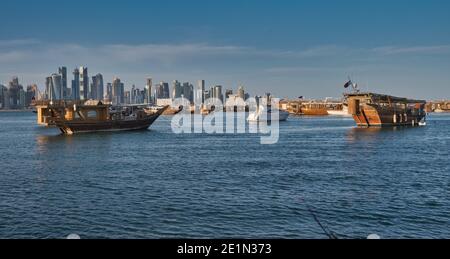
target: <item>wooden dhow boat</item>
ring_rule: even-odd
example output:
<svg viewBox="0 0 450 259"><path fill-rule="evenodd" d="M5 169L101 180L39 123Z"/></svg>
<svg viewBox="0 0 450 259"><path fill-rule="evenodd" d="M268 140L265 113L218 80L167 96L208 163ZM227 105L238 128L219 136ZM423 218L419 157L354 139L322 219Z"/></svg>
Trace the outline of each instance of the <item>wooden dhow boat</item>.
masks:
<svg viewBox="0 0 450 259"><path fill-rule="evenodd" d="M51 102L44 105L37 105L36 108L38 112L38 124L44 125L50 127L56 127L60 129L63 134L70 135L79 133L98 132L125 131L148 129L164 112L169 107L167 106L151 112L147 111L141 106L113 106L104 104L98 101L94 102L86 102L82 104L78 102L68 103L62 101L55 103Z"/></svg>
<svg viewBox="0 0 450 259"><path fill-rule="evenodd" d="M403 126L415 126L422 125L425 119L427 114L425 110L426 101L422 100L416 100L368 92L366 93L355 92L355 93L346 94L349 107L349 112L353 117L358 126L367 127Z"/></svg>

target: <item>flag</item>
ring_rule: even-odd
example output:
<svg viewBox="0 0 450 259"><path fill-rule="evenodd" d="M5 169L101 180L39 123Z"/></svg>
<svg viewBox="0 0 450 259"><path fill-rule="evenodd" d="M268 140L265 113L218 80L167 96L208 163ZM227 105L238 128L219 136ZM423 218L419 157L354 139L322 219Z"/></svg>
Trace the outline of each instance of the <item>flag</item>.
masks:
<svg viewBox="0 0 450 259"><path fill-rule="evenodd" d="M303 96L299 96L301 97L298 97L298 99L303 99Z"/></svg>
<svg viewBox="0 0 450 259"><path fill-rule="evenodd" d="M344 86L346 88L348 88L353 85L352 81L351 80L347 82Z"/></svg>

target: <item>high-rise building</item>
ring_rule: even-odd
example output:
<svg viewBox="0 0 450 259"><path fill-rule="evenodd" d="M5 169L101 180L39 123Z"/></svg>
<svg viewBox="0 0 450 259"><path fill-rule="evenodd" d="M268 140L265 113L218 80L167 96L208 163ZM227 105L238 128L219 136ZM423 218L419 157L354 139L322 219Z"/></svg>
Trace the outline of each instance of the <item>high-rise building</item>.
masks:
<svg viewBox="0 0 450 259"><path fill-rule="evenodd" d="M161 82L155 86L155 98L158 99L170 99L170 88L168 83L165 82Z"/></svg>
<svg viewBox="0 0 450 259"><path fill-rule="evenodd" d="M229 89L228 88L225 92L225 100L227 100L232 94L233 96L233 90Z"/></svg>
<svg viewBox="0 0 450 259"><path fill-rule="evenodd" d="M81 93L80 86L80 73L78 69L74 69L73 74L74 75L74 79L72 81L72 88L71 93L72 91L71 98L71 99L76 100L80 100L80 91Z"/></svg>
<svg viewBox="0 0 450 259"><path fill-rule="evenodd" d="M48 100L52 100L55 99L53 88L53 85L51 76L47 77L46 76L45 83L45 88L44 95L44 99Z"/></svg>
<svg viewBox="0 0 450 259"><path fill-rule="evenodd" d="M211 95L209 90L205 90L204 95L205 104L207 101L207 100L211 98Z"/></svg>
<svg viewBox="0 0 450 259"><path fill-rule="evenodd" d="M239 86L237 96L238 94L238 97L244 100L246 100L245 95L245 91L243 86Z"/></svg>
<svg viewBox="0 0 450 259"><path fill-rule="evenodd" d="M112 85L111 83L107 83L106 90L106 95L104 99L109 102L113 101L112 100Z"/></svg>
<svg viewBox="0 0 450 259"><path fill-rule="evenodd" d="M198 82L196 91L195 96L195 102L197 105L201 105L204 104L205 100L205 80L199 80Z"/></svg>
<svg viewBox="0 0 450 259"><path fill-rule="evenodd" d="M7 93L7 89L5 85L0 84L0 109L4 109L5 107L5 101Z"/></svg>
<svg viewBox="0 0 450 259"><path fill-rule="evenodd" d="M25 106L26 102L26 93L22 86L19 90L19 105L18 109L23 109L27 106Z"/></svg>
<svg viewBox="0 0 450 259"><path fill-rule="evenodd" d="M213 98L214 98L218 99L223 102L222 86L220 85L216 85L215 87L214 85Z"/></svg>
<svg viewBox="0 0 450 259"><path fill-rule="evenodd" d="M124 94L124 101L121 103L126 104L131 104L131 95L130 91L125 91Z"/></svg>
<svg viewBox="0 0 450 259"><path fill-rule="evenodd" d="M169 83L165 82L161 82L163 89L163 94L162 98L165 99L170 99L170 90Z"/></svg>
<svg viewBox="0 0 450 259"><path fill-rule="evenodd" d="M32 101L37 99L38 97L38 88L36 84L31 85L27 86L26 97L25 103L25 107L29 107L31 105Z"/></svg>
<svg viewBox="0 0 450 259"><path fill-rule="evenodd" d="M59 74L52 74L51 76L53 99L56 100L62 100L63 98L63 89L62 76Z"/></svg>
<svg viewBox="0 0 450 259"><path fill-rule="evenodd" d="M67 68L65 67L60 67L58 70L58 74L61 75L62 79L62 88L61 99L69 99L70 97L68 96L67 73Z"/></svg>
<svg viewBox="0 0 450 259"><path fill-rule="evenodd" d="M163 87L161 82L156 85L155 86L155 98L157 99L161 99L163 94Z"/></svg>
<svg viewBox="0 0 450 259"><path fill-rule="evenodd" d="M98 74L94 76L93 75L92 80L90 95L90 98L96 100L103 100L104 94L103 76L100 74Z"/></svg>
<svg viewBox="0 0 450 259"><path fill-rule="evenodd" d="M133 84L131 91L131 104L143 104L145 100L145 91L142 91L134 85Z"/></svg>
<svg viewBox="0 0 450 259"><path fill-rule="evenodd" d="M172 95L174 99L181 98L183 95L183 89L181 85L181 83L176 80L174 80L172 85L173 89L173 93Z"/></svg>
<svg viewBox="0 0 450 259"><path fill-rule="evenodd" d="M89 98L89 82L88 69L89 68L81 66L79 70L80 76L80 95L81 99L86 100L90 99Z"/></svg>
<svg viewBox="0 0 450 259"><path fill-rule="evenodd" d="M23 86L19 84L19 82L18 77L13 77L11 81L9 82L7 91L6 92L5 96L4 107L10 109L20 109L24 108L25 104L25 94L23 88Z"/></svg>
<svg viewBox="0 0 450 259"><path fill-rule="evenodd" d="M115 105L122 104L124 103L125 95L124 85L118 77L114 78L112 85L112 103Z"/></svg>
<svg viewBox="0 0 450 259"><path fill-rule="evenodd" d="M152 78L147 78L146 82L145 91L145 103L150 104L154 103L153 100L152 96L153 88L153 83Z"/></svg>
<svg viewBox="0 0 450 259"><path fill-rule="evenodd" d="M193 85L188 82L184 82L182 88L182 93L185 99L189 100L192 104L194 100L194 89Z"/></svg>
<svg viewBox="0 0 450 259"><path fill-rule="evenodd" d="M96 78L92 77L92 80L90 84L89 93L89 99L96 100L97 98L97 89L96 91L97 86L95 85L94 84L95 79Z"/></svg>

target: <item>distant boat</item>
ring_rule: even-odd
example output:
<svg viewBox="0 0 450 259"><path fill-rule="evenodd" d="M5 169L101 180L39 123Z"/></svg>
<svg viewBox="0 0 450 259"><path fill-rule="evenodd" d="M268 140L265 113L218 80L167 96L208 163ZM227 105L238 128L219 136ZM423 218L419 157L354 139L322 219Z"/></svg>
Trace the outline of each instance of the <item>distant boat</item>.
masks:
<svg viewBox="0 0 450 259"><path fill-rule="evenodd" d="M167 107L163 113L162 115L165 116L170 116L175 115L179 113L183 110L183 106L182 108L181 106L177 108L171 107ZM145 108L145 111L148 113L154 113L163 108L165 107L163 106L153 106Z"/></svg>
<svg viewBox="0 0 450 259"><path fill-rule="evenodd" d="M288 112L276 109L273 109L269 108L266 110L263 106L259 106L257 110L249 115L248 120L250 122L254 122L265 121L269 122L277 120L278 121L286 121L288 118L290 114ZM277 112L279 116L274 116Z"/></svg>
<svg viewBox="0 0 450 259"><path fill-rule="evenodd" d="M327 111L329 115L334 116L338 116L351 117L351 114L349 114L348 105L346 104L342 104L337 106L332 109L328 109Z"/></svg>
<svg viewBox="0 0 450 259"><path fill-rule="evenodd" d="M449 113L450 111L450 110L446 109L438 108L433 111L436 113Z"/></svg>
<svg viewBox="0 0 450 259"><path fill-rule="evenodd" d="M366 127L403 126L414 126L423 125L426 119L426 113L425 109L426 101L422 100L415 100L381 94L371 93L357 93L346 94L349 105L349 110L358 126Z"/></svg>
<svg viewBox="0 0 450 259"><path fill-rule="evenodd" d="M303 103L301 106L301 111L302 115L313 116L325 116L329 115L325 104L323 103L312 102L308 103Z"/></svg>
<svg viewBox="0 0 450 259"><path fill-rule="evenodd" d="M437 106L434 110L435 113L450 113L450 103L448 102L444 102L437 104Z"/></svg>

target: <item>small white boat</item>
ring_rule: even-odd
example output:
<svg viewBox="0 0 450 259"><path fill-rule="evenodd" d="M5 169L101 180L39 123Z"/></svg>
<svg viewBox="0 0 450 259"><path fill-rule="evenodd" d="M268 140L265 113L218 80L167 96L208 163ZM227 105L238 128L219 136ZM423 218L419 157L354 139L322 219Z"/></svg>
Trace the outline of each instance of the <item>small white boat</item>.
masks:
<svg viewBox="0 0 450 259"><path fill-rule="evenodd" d="M344 105L343 104L342 109L338 110L327 110L328 114L332 116L338 116L351 117L350 113L349 115L348 105Z"/></svg>
<svg viewBox="0 0 450 259"><path fill-rule="evenodd" d="M266 110L263 106L259 106L259 107L256 112L250 113L248 120L250 122L254 122L265 121L269 122L274 121L285 121L287 120L289 116L288 112L276 109L270 109L270 108Z"/></svg>

